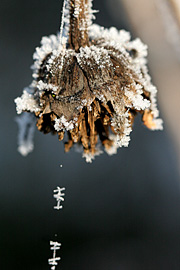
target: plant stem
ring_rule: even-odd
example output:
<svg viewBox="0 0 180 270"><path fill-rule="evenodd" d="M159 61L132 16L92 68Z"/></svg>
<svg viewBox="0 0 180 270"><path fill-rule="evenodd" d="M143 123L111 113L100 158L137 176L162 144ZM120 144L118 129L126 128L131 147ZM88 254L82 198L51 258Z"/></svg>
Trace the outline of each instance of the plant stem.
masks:
<svg viewBox="0 0 180 270"><path fill-rule="evenodd" d="M69 36L69 46L77 52L78 52L80 47L90 46L89 45L88 29L89 9L89 0L70 0L70 17Z"/></svg>

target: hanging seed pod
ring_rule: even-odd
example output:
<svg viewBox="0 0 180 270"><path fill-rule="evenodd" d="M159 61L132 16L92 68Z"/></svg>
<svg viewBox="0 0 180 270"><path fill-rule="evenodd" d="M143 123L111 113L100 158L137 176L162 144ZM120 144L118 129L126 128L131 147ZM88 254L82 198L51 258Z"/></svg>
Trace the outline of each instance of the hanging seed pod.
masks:
<svg viewBox="0 0 180 270"><path fill-rule="evenodd" d="M61 29L57 36L43 37L41 43L41 47L36 49L34 56L33 77L33 81L29 88L25 89L21 97L16 99L17 113L28 112L33 113L37 120L37 129L45 133L53 132L58 134L59 140L63 140L65 132L68 134L68 140L65 144L65 150L67 153L74 144L83 147L83 157L85 157L87 162L91 162L94 157L102 152L99 145L100 143L107 153L111 155L117 152L117 147L128 146L134 118L137 113L141 114L143 123L149 128L153 130L162 129L162 120L158 118L159 113L156 106L156 88L152 85L150 75L149 77L146 64L147 50L147 46L142 43L140 39L130 40L130 34L123 30L118 31L116 28L105 29L92 23L93 15L91 0L68 0L64 2Z"/></svg>

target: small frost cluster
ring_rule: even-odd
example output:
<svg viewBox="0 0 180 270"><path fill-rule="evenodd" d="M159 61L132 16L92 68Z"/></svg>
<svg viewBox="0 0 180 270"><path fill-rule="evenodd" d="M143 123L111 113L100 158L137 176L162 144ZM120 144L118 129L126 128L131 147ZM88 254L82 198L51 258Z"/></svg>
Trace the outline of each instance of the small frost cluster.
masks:
<svg viewBox="0 0 180 270"><path fill-rule="evenodd" d="M58 265L57 260L58 262L61 258L60 257L56 257L56 251L60 249L61 245L60 243L56 242L50 241L50 244L51 248L49 249L53 250L53 258L49 259L48 260L49 265L51 265L51 270L55 270L56 266Z"/></svg>
<svg viewBox="0 0 180 270"><path fill-rule="evenodd" d="M56 200L57 201L57 205L53 207L55 208L53 209L57 209L58 210L63 208L62 204L61 206L61 201L64 201L64 198L63 198L65 194L61 192L65 190L65 188L56 187L58 188L54 190L54 194L55 193L53 196Z"/></svg>
<svg viewBox="0 0 180 270"><path fill-rule="evenodd" d="M162 120L158 118L159 114L156 103L157 88L152 84L147 68L147 46L142 43L139 38L131 41L130 33L123 30L119 31L115 28L106 29L95 24L92 24L93 13L91 0L65 0L63 8L63 14L60 33L42 38L41 47L37 48L33 57L35 61L33 67L33 80L28 90L24 90L22 96L15 100L18 115L24 111L34 114L37 120L37 128L45 133L51 132L59 135L59 141L63 139L66 131L69 140L65 144L65 149L66 153L75 143L83 148L83 156L87 162L91 162L94 158L102 152L101 147L110 155L116 153L118 148L129 144L134 118L137 113L141 114L143 123L152 130L162 130Z"/></svg>

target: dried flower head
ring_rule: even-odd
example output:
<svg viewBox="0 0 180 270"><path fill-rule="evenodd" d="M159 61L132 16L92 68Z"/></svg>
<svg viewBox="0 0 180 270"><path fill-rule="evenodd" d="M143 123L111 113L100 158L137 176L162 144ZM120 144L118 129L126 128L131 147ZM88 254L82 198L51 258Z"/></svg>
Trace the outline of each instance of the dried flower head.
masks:
<svg viewBox="0 0 180 270"><path fill-rule="evenodd" d="M15 100L17 107L17 113L28 112L33 113L37 119L37 129L45 133L50 133L57 134L62 141L66 132L68 136L68 140L65 144L65 151L68 152L71 147L75 144L83 147L83 155L88 163L97 155L101 153L99 142L103 146L106 152L111 155L117 152L117 148L123 146L127 147L130 140L130 134L135 115L139 112L142 116L142 120L147 127L153 130L162 129L162 120L157 118L159 114L156 105L156 88L152 85L150 75L149 77L146 64L147 50L147 46L142 43L140 39L130 40L130 34L123 30L118 31L116 28L105 29L92 23L93 16L92 5L92 0L66 0L64 2L61 29L57 36L43 37L41 43L41 47L36 49L34 56L33 75L33 80L28 89L25 89L21 97Z"/></svg>

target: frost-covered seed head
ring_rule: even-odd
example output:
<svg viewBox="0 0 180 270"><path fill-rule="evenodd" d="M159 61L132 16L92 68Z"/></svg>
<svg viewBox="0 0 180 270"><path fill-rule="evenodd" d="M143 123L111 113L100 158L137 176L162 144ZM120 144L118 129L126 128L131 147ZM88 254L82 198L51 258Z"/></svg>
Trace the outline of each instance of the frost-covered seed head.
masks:
<svg viewBox="0 0 180 270"><path fill-rule="evenodd" d="M33 66L33 81L30 87L30 91L24 91L22 96L15 100L17 107L17 112L27 111L36 115L38 129L46 133L52 132L58 134L60 140L64 139L64 133L67 132L69 140L65 144L66 153L75 144L82 145L84 150L83 157L85 157L87 162L91 162L94 157L102 152L97 145L99 141L109 155L116 153L118 147L128 146L134 118L137 113L141 114L144 124L149 128L153 130L158 129L162 129L162 119L157 119L158 111L156 105L156 88L152 85L150 75L149 77L146 64L147 48L139 39L131 41L129 33L123 30L119 31L113 27L109 29L105 29L92 23L93 14L91 0L70 0L64 2L63 15L60 34L43 37L40 48L37 48L34 57L35 62Z"/></svg>

